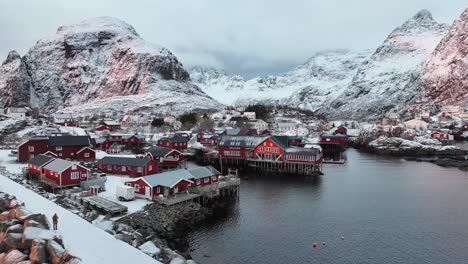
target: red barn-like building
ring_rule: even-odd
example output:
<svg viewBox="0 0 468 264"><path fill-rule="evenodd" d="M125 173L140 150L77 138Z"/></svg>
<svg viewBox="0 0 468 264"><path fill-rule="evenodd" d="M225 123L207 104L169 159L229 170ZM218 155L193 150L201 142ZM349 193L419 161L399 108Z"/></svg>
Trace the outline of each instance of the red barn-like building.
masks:
<svg viewBox="0 0 468 264"><path fill-rule="evenodd" d="M136 135L123 135L121 138L121 144L130 145L134 145L143 144L145 141L145 137L142 135L134 134Z"/></svg>
<svg viewBox="0 0 468 264"><path fill-rule="evenodd" d="M56 158L49 156L41 154L40 154L28 161L28 165L27 170L29 175L35 178L39 179L40 176L42 172L42 168Z"/></svg>
<svg viewBox="0 0 468 264"><path fill-rule="evenodd" d="M182 137L174 137L168 138L170 137L166 137L158 140L157 145L161 147L163 147L175 149L180 150L187 149L188 141L186 138Z"/></svg>
<svg viewBox="0 0 468 264"><path fill-rule="evenodd" d="M48 146L50 151L57 154L59 158L67 159L71 158L72 159L78 159L77 152L81 150L86 147L92 147L93 143L92 139L88 136L55 136L49 138Z"/></svg>
<svg viewBox="0 0 468 264"><path fill-rule="evenodd" d="M107 156L97 161L98 169L106 173L112 174L127 175L133 177L138 177L158 173L158 165L155 161L148 158L135 158L123 157Z"/></svg>
<svg viewBox="0 0 468 264"><path fill-rule="evenodd" d="M52 187L57 188L76 186L80 185L80 181L85 181L88 179L89 171L88 169L76 163L69 161L61 159L54 159L43 167L41 176L40 181Z"/></svg>
<svg viewBox="0 0 468 264"><path fill-rule="evenodd" d="M253 149L264 140L266 139L266 137L254 136L223 136L219 138L218 147L218 152L221 158L230 159L244 159L253 157Z"/></svg>
<svg viewBox="0 0 468 264"><path fill-rule="evenodd" d="M171 198L179 193L186 193L190 187L197 187L206 186L218 182L220 173L220 172L210 166L206 167L200 167L186 170L184 169L169 171L154 175L145 176L126 182L126 185L134 187L135 191L137 197L149 199L154 199L158 196L161 195L167 198Z"/></svg>
<svg viewBox="0 0 468 264"><path fill-rule="evenodd" d="M180 167L183 162L185 162L185 157L182 153L177 150L169 148L161 147L153 147L149 149L148 149L146 153L146 156L151 159L157 162L159 167L164 168L173 168Z"/></svg>
<svg viewBox="0 0 468 264"><path fill-rule="evenodd" d="M47 152L49 149L48 144L49 138L47 137L36 137L27 140L19 145L18 148L17 161L20 162L26 162L38 155Z"/></svg>

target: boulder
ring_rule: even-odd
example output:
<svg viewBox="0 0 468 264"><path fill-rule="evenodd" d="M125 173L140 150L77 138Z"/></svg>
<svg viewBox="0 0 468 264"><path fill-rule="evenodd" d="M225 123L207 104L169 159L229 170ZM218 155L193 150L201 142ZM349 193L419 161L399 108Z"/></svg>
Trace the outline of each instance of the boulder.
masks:
<svg viewBox="0 0 468 264"><path fill-rule="evenodd" d="M10 233L5 236L4 243L10 247L11 248L18 249L22 249L26 248L22 241L22 234L14 233Z"/></svg>
<svg viewBox="0 0 468 264"><path fill-rule="evenodd" d="M171 260L170 264L187 264L187 261L183 258L179 256L180 257L176 257Z"/></svg>
<svg viewBox="0 0 468 264"><path fill-rule="evenodd" d="M46 229L50 229L50 224L47 218L44 214L27 214L29 215L20 216L19 219L24 222L23 223L29 220L33 220L38 223L45 227Z"/></svg>
<svg viewBox="0 0 468 264"><path fill-rule="evenodd" d="M63 264L63 263L68 261L72 258L64 248L59 244L53 240L49 240L47 244L47 251L49 255L50 262L53 264Z"/></svg>
<svg viewBox="0 0 468 264"><path fill-rule="evenodd" d="M5 232L6 234L11 233L22 233L23 231L23 226L20 224L15 224L17 225L13 225L7 228Z"/></svg>
<svg viewBox="0 0 468 264"><path fill-rule="evenodd" d="M121 233L119 234L118 234L114 236L115 238L125 242L129 244L133 243L132 242L132 237L129 235L125 233Z"/></svg>
<svg viewBox="0 0 468 264"><path fill-rule="evenodd" d="M47 228L38 222L34 220L30 219L29 219L25 221L23 225L24 225L24 228L31 226L32 227L36 227L45 229Z"/></svg>
<svg viewBox="0 0 468 264"><path fill-rule="evenodd" d="M12 250L6 254L2 262L0 263L5 264L18 264L18 263L27 259L27 255L24 254L18 250L14 249L15 250Z"/></svg>
<svg viewBox="0 0 468 264"><path fill-rule="evenodd" d="M11 201L10 199L9 205L9 209L13 209L17 207L19 204L19 203L16 199L12 199Z"/></svg>
<svg viewBox="0 0 468 264"><path fill-rule="evenodd" d="M22 241L25 246L30 247L32 244L33 240L37 239L44 240L53 240L56 236L55 232L47 229L44 229L36 227L27 227L24 231L22 237Z"/></svg>
<svg viewBox="0 0 468 264"><path fill-rule="evenodd" d="M71 259L64 264L82 264L83 262L78 258L73 258Z"/></svg>
<svg viewBox="0 0 468 264"><path fill-rule="evenodd" d="M40 239L36 239L32 241L31 250L30 254L29 255L30 260L36 263L45 263L47 260L47 245L45 241Z"/></svg>
<svg viewBox="0 0 468 264"><path fill-rule="evenodd" d="M0 215L0 221L2 221L3 223L3 221L11 219L9 211L5 211L6 212L2 212Z"/></svg>
<svg viewBox="0 0 468 264"><path fill-rule="evenodd" d="M150 256L154 257L159 255L161 251L152 241L148 241L137 248L140 250L144 253Z"/></svg>
<svg viewBox="0 0 468 264"><path fill-rule="evenodd" d="M0 232L5 232L9 227L20 223L20 221L16 219L11 219L9 220L5 220L0 222Z"/></svg>

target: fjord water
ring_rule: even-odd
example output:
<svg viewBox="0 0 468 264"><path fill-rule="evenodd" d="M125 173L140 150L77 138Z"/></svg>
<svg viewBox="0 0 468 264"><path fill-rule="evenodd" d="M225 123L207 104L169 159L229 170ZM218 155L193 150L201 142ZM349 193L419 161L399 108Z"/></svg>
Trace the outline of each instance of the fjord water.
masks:
<svg viewBox="0 0 468 264"><path fill-rule="evenodd" d="M189 235L192 256L197 263L213 264L280 263L406 263L468 263L468 174L458 169L444 168L429 163L408 161L362 153L350 148L347 152L348 162L344 165L324 165L324 175L318 178L302 178L255 176L241 182L240 200L234 207ZM317 249L312 247L314 241L318 243Z"/></svg>

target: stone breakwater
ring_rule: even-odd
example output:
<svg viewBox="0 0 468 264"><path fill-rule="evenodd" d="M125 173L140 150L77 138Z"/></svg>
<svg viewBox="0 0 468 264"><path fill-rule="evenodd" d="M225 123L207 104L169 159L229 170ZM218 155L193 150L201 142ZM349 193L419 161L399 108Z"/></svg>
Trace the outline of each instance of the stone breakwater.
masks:
<svg viewBox="0 0 468 264"><path fill-rule="evenodd" d="M153 257L164 263L171 263L177 260L181 263L195 263L191 260L185 260L191 258L187 252L188 246L186 239L187 232L201 224L212 215L212 209L193 202L178 204L170 206L166 206L155 203L149 204L141 211L127 216L115 222L114 227L115 237L135 247L142 248L146 248L149 243L156 248L155 253Z"/></svg>
<svg viewBox="0 0 468 264"><path fill-rule="evenodd" d="M82 263L79 258L71 255L64 246L62 238L50 229L50 224L47 218L44 214L29 212L25 207L24 203L21 202L13 195L0 192L0 263L5 264L27 264L40 263L63 264L77 264Z"/></svg>

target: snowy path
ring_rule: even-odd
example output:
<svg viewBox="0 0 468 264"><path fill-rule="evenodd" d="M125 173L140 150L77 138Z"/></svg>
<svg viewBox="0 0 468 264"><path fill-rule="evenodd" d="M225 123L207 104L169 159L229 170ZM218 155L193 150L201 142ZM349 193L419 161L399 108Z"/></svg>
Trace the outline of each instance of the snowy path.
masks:
<svg viewBox="0 0 468 264"><path fill-rule="evenodd" d="M147 264L161 263L156 260L146 255L142 252L121 241L116 239L111 235L96 227L76 215L39 195L19 184L1 175L0 176L0 190L14 195L20 200L24 202L27 210L39 213L45 213L50 220L53 214L57 213L59 217L58 233L63 236L66 248L73 254L81 258L84 264L126 264L130 263Z"/></svg>

